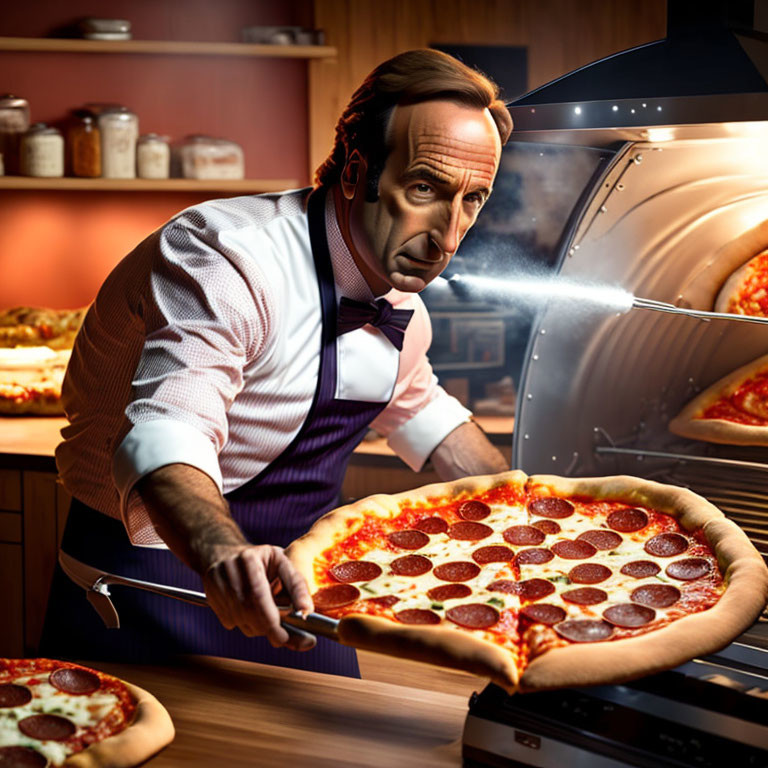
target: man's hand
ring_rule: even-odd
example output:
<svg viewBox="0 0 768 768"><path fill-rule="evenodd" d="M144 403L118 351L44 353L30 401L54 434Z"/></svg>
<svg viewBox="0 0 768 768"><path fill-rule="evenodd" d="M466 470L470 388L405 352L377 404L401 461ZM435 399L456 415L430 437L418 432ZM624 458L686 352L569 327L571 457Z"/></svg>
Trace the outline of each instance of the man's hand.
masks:
<svg viewBox="0 0 768 768"><path fill-rule="evenodd" d="M305 638L289 633L281 626L275 596L282 588L297 611L312 612L313 605L305 580L289 561L280 547L266 545L250 545L231 516L228 505L209 476L197 469L187 465L173 464L158 469L141 479L137 488L158 534L177 557L200 574L211 606L226 629L239 628L246 636L265 635L273 646L286 646L295 650L307 650L315 646L315 638Z"/></svg>
<svg viewBox="0 0 768 768"><path fill-rule="evenodd" d="M206 569L203 575L203 583L210 604L223 626L228 629L238 628L247 636L266 636L273 647L286 646L295 650L307 650L315 646L315 642L307 638L290 634L281 626L279 612L274 599L275 591L283 587L291 604L299 612L312 612L313 606L306 582L290 562L280 547L267 545L253 546L241 546L229 547L215 563Z"/></svg>

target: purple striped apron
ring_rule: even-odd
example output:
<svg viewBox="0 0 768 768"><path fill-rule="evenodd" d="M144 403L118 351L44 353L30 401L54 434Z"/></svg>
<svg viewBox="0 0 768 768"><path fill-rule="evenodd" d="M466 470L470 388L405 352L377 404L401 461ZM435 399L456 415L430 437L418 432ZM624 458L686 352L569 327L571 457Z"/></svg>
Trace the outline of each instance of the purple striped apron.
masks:
<svg viewBox="0 0 768 768"><path fill-rule="evenodd" d="M323 317L318 382L308 417L295 438L280 456L255 477L226 496L234 517L250 542L284 545L306 532L317 518L337 505L348 458L374 418L383 410L387 403L336 400L336 301L333 275L325 228L325 194L317 191L309 198L308 213L311 243L317 275ZM49 601L41 651L49 656L153 662L178 654L193 653L223 656L336 674L359 676L355 651L320 637L316 649L302 653L272 648L265 638L247 638L238 630L226 631L210 610L127 588L112 587L112 596L122 622L120 630L106 630L83 594L57 567ZM167 550L132 547L121 522L73 501L61 548L86 563L124 576L202 591L201 578Z"/></svg>

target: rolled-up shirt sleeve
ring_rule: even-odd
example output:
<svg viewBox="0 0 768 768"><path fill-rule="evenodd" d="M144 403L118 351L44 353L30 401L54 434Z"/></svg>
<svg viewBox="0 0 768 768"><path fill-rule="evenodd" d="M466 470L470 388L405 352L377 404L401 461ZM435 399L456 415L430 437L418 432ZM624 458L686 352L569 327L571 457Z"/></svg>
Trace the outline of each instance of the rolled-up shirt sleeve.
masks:
<svg viewBox="0 0 768 768"><path fill-rule="evenodd" d="M434 450L457 427L470 420L472 414L455 398L449 395L439 384L427 357L432 338L431 326L427 310L419 297L411 297L409 302L414 309L414 314L408 327L400 359L400 369L392 400L380 415L372 422L371 427L387 438L388 445L413 471L419 471Z"/></svg>
<svg viewBox="0 0 768 768"><path fill-rule="evenodd" d="M217 457L228 438L227 412L243 385L243 371L248 360L259 354L269 333L270 315L266 290L254 290L262 282L252 273L244 280L238 260L227 257L226 250L207 240L204 222L192 216L179 218L159 233L149 283L138 303L137 322L144 322L145 342L132 382L131 398L125 409L128 430L113 456L113 477L121 502L121 512L130 536L147 526L146 513L140 504L129 503L132 489L143 476L165 465L183 463L204 471L222 490L222 476Z"/></svg>

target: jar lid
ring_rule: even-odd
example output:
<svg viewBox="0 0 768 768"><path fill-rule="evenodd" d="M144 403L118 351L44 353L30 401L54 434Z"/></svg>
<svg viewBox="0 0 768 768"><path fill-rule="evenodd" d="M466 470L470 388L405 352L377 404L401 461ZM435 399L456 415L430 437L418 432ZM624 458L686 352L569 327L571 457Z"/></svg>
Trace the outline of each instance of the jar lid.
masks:
<svg viewBox="0 0 768 768"><path fill-rule="evenodd" d="M130 109L124 106L108 106L100 112L100 116L106 116L123 120L133 120L136 116Z"/></svg>
<svg viewBox="0 0 768 768"><path fill-rule="evenodd" d="M39 122L30 126L24 135L41 135L45 134L52 135L61 135L58 129L41 122Z"/></svg>
<svg viewBox="0 0 768 768"><path fill-rule="evenodd" d="M0 97L0 109L19 109L28 108L29 104L25 99L16 97L11 94L5 94Z"/></svg>
<svg viewBox="0 0 768 768"><path fill-rule="evenodd" d="M138 143L143 143L153 141L162 142L166 143L170 141L170 137L166 135L161 135L154 133L149 133L141 135L138 139Z"/></svg>

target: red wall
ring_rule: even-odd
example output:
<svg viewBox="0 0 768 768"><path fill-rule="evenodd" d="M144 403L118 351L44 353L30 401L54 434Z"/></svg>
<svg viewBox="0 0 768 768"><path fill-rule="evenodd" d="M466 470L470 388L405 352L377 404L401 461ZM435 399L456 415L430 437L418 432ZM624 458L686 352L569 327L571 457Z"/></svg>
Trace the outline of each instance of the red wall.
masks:
<svg viewBox="0 0 768 768"><path fill-rule="evenodd" d="M234 139L245 149L246 177L297 179L300 184L308 183L307 63L291 60L209 56L24 53L0 52L0 92L11 92L30 101L32 121L61 122L70 110L90 100L124 103L139 115L141 133L158 132L178 139L195 132ZM221 195L151 193L25 192L0 191L0 308L20 304L60 307L78 306L91 300L106 275L127 251L175 212L202 199ZM135 39L150 39L237 42L241 26L293 24L312 27L310 0L274 2L267 0L88 0L34 0L6 5L0 18L0 35L40 37L85 15L131 19Z"/></svg>

